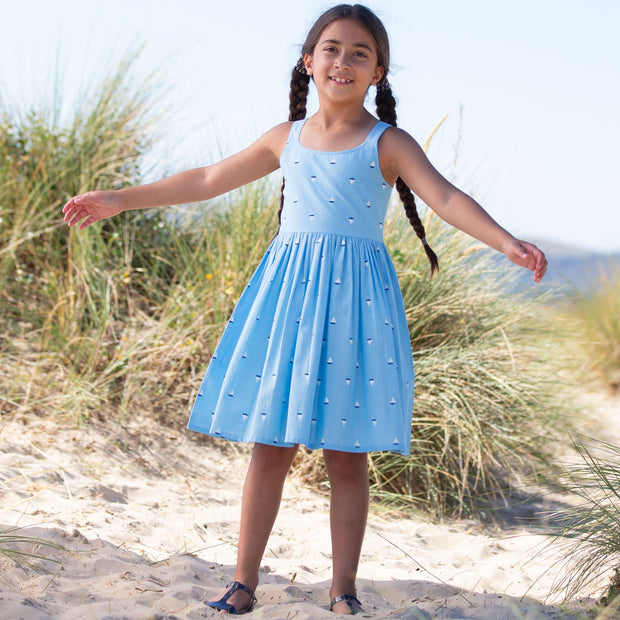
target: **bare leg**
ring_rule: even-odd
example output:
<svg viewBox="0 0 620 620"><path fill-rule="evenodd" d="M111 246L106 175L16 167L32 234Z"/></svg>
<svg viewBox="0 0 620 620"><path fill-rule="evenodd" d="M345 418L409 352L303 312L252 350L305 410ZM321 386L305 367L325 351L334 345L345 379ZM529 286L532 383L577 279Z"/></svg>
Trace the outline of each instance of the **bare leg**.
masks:
<svg viewBox="0 0 620 620"><path fill-rule="evenodd" d="M328 450L324 450L324 457L331 488L330 522L332 545L333 577L330 593L331 599L343 594L356 595L355 582L367 520L369 500L367 453L353 453ZM334 612L342 614L350 613L346 602L339 602L334 607Z"/></svg>
<svg viewBox="0 0 620 620"><path fill-rule="evenodd" d="M233 579L255 590L258 584L258 576L260 565L280 504L284 482L297 450L298 446L290 448L255 443L243 490L237 562ZM248 606L251 597L245 592L238 590L227 600L238 609Z"/></svg>

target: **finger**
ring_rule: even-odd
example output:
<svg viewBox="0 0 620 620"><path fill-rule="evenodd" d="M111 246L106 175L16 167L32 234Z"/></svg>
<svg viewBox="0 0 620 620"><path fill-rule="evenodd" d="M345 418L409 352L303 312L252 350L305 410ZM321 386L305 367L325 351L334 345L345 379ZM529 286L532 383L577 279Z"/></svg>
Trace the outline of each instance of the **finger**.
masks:
<svg viewBox="0 0 620 620"><path fill-rule="evenodd" d="M74 200L72 197L64 206L62 210L62 213L66 215L67 214L69 210L73 208Z"/></svg>
<svg viewBox="0 0 620 620"><path fill-rule="evenodd" d="M73 197L67 202L63 208L63 214L70 210L82 208L84 205L84 201L85 195L78 195Z"/></svg>
<svg viewBox="0 0 620 620"><path fill-rule="evenodd" d="M519 253L520 264L524 267L528 269L534 271L536 264L536 258L530 253L525 249L520 255Z"/></svg>
<svg viewBox="0 0 620 620"><path fill-rule="evenodd" d="M82 230L96 221L92 216L88 216L84 221L83 220L79 226L79 229Z"/></svg>
<svg viewBox="0 0 620 620"><path fill-rule="evenodd" d="M73 197L66 203L62 210L63 213L66 214L73 211L77 208L81 208L77 205L76 201L77 197Z"/></svg>
<svg viewBox="0 0 620 620"><path fill-rule="evenodd" d="M67 208L66 212L63 208L63 212L65 213L64 218L64 222L69 222L75 214L76 208L72 205L71 207Z"/></svg>
<svg viewBox="0 0 620 620"><path fill-rule="evenodd" d="M66 220L69 226L74 226L77 220L77 215L78 211L75 209L68 213L67 216Z"/></svg>
<svg viewBox="0 0 620 620"><path fill-rule="evenodd" d="M535 246L530 244L529 254L530 260L530 264L529 268L534 271L539 271L543 264L546 264L545 254L538 248Z"/></svg>
<svg viewBox="0 0 620 620"><path fill-rule="evenodd" d="M527 245L522 242L519 242L518 247L519 252L522 259L527 260L530 256Z"/></svg>
<svg viewBox="0 0 620 620"><path fill-rule="evenodd" d="M547 262L544 258L540 265L537 265L537 267L534 274L535 280L535 281L540 282L540 281L544 276L546 272L547 268Z"/></svg>
<svg viewBox="0 0 620 620"><path fill-rule="evenodd" d="M74 201L73 204L68 205L64 208L66 208L65 214L65 221L69 221L73 219L77 215L81 212L84 213L84 217L87 214L83 206L76 204Z"/></svg>
<svg viewBox="0 0 620 620"><path fill-rule="evenodd" d="M547 265L547 261L545 256L543 252L537 249L536 258L536 270L539 271L544 271L545 270Z"/></svg>
<svg viewBox="0 0 620 620"><path fill-rule="evenodd" d="M88 216L88 213L82 209L78 210L76 210L73 214L71 219L69 223L70 227L75 225L81 220Z"/></svg>

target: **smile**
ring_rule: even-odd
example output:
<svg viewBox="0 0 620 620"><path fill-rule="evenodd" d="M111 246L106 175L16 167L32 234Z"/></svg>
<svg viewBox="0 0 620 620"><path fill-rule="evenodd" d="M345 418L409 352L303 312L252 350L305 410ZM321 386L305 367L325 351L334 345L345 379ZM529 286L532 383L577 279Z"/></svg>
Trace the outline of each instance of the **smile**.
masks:
<svg viewBox="0 0 620 620"><path fill-rule="evenodd" d="M329 79L339 84L347 84L352 83L352 80L346 78L338 77L330 77Z"/></svg>

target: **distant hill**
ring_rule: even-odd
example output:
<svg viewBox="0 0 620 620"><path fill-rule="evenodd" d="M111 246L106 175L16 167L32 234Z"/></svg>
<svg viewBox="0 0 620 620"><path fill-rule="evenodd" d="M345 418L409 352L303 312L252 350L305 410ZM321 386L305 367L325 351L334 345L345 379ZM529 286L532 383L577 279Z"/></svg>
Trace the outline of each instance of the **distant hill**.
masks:
<svg viewBox="0 0 620 620"><path fill-rule="evenodd" d="M546 288L550 285L561 285L566 288L566 293L575 292L586 293L595 286L601 273L611 268L620 269L620 252L612 253L602 253L592 252L570 246L542 240L537 240L533 242L544 251L547 257L549 266L541 287L533 282L531 274L524 271L518 275L516 288L521 291L529 291L536 292ZM499 261L505 261L511 267L513 266L503 257L499 257Z"/></svg>

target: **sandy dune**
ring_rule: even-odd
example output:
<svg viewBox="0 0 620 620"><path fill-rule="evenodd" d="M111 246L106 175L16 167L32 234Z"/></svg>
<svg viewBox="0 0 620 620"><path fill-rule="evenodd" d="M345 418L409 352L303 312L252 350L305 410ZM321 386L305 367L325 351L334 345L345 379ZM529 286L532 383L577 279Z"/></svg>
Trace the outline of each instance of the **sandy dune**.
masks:
<svg viewBox="0 0 620 620"><path fill-rule="evenodd" d="M16 533L38 537L63 546L63 550L24 543L20 548L49 558L32 561L39 567L18 567L6 558L0 559L0 618L23 619L144 618L186 618L219 617L202 602L219 594L233 573L240 491L249 454L235 445L192 442L189 432L176 432L142 419L123 424L89 424L80 428L65 426L62 418L28 421L3 420L0 441L0 530L18 527ZM380 618L462 618L475 619L580 617L547 597L561 559L560 549L543 550L549 539L534 522L529 526L515 525L516 508L502 527L485 527L475 522L430 523L417 516L409 518L375 510L371 512L359 576L359 595L369 616ZM282 507L265 555L254 618L335 618L328 610L330 555L327 498L292 479L287 480ZM531 504L519 508L522 514L532 514ZM612 413L617 406L601 403Z"/></svg>

